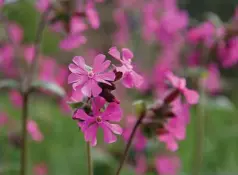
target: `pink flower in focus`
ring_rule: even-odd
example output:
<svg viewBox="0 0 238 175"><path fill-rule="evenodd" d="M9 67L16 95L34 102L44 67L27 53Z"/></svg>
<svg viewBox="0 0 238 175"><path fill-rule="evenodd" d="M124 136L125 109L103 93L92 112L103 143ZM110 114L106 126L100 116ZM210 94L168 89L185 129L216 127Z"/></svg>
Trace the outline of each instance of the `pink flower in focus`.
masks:
<svg viewBox="0 0 238 175"><path fill-rule="evenodd" d="M4 113L0 113L0 126L3 126L7 124L8 122L8 116Z"/></svg>
<svg viewBox="0 0 238 175"><path fill-rule="evenodd" d="M48 173L48 169L46 164L44 163L38 163L40 164L36 164L33 169L34 175L47 175Z"/></svg>
<svg viewBox="0 0 238 175"><path fill-rule="evenodd" d="M84 96L82 92L81 91L81 87L77 88L75 91L73 88L72 93L72 94L70 98L70 102L75 102L73 103L78 102L82 101Z"/></svg>
<svg viewBox="0 0 238 175"><path fill-rule="evenodd" d="M118 51L116 47L111 47L113 48L110 48L108 53L116 59L121 62L122 66L120 67L116 67L116 70L123 73L123 83L125 87L130 88L134 87L134 86L138 88L142 85L144 80L143 77L134 71L133 68L131 61L134 55L133 54L129 49L125 48L122 49L122 58L120 52Z"/></svg>
<svg viewBox="0 0 238 175"><path fill-rule="evenodd" d="M93 3L92 2L88 2L86 6L86 15L88 19L89 23L93 29L98 29L100 25L99 17L97 12L95 8Z"/></svg>
<svg viewBox="0 0 238 175"><path fill-rule="evenodd" d="M41 142L44 138L44 137L40 131L36 122L32 120L29 120L27 123L27 130L28 132L31 136L33 140L37 142Z"/></svg>
<svg viewBox="0 0 238 175"><path fill-rule="evenodd" d="M45 11L49 8L50 4L49 0L37 0L36 4L36 8L40 11L39 12L43 13Z"/></svg>
<svg viewBox="0 0 238 175"><path fill-rule="evenodd" d="M98 128L102 128L104 135L104 141L107 143L112 143L116 142L117 138L114 134L121 135L122 133L122 129L119 125L110 123L111 122L119 122L121 119L122 115L122 111L117 103L110 103L102 113L101 108L105 107L105 101L102 97L97 97L93 99L92 107L93 113L93 114L94 115L90 116L83 111L82 109L78 109L73 116L73 119L78 120L78 124L84 134L85 138L86 141L91 143L92 146L95 146L97 143L97 139L96 137Z"/></svg>
<svg viewBox="0 0 238 175"><path fill-rule="evenodd" d="M167 156L163 155L165 156L158 156L156 159L156 163L155 161L156 167L157 172L161 175L176 175L178 172L181 166L181 163L179 157L175 156Z"/></svg>
<svg viewBox="0 0 238 175"><path fill-rule="evenodd" d="M174 88L178 89L185 97L188 103L191 104L197 104L199 99L199 95L196 91L188 89L186 86L186 80L183 78L176 77L172 72L167 72L167 78L170 82Z"/></svg>
<svg viewBox="0 0 238 175"><path fill-rule="evenodd" d="M10 36L13 41L14 42L18 44L22 41L23 37L23 31L21 27L17 24L16 23L12 23L8 26L10 27L8 28Z"/></svg>
<svg viewBox="0 0 238 175"><path fill-rule="evenodd" d="M11 101L13 105L19 108L23 107L22 106L22 102L23 104L22 100L23 102L21 94L17 91L13 90L14 91L10 91L9 98L10 96L10 101Z"/></svg>
<svg viewBox="0 0 238 175"><path fill-rule="evenodd" d="M133 140L133 144L134 148L138 151L142 151L146 146L147 142L147 139L146 138L140 130L137 130L135 136ZM136 117L132 116L127 116L126 126L125 126L124 130L123 135L122 135L125 140L128 141L134 125L136 121Z"/></svg>
<svg viewBox="0 0 238 175"><path fill-rule="evenodd" d="M221 86L220 73L218 68L216 64L210 64L208 67L208 76L202 79L202 82L201 82L203 85L209 92L214 93L219 92L221 90Z"/></svg>
<svg viewBox="0 0 238 175"><path fill-rule="evenodd" d="M81 91L85 96L89 97L94 96L92 97L96 97L101 93L102 89L101 89L98 84L99 82L108 84L110 85L109 81L114 81L115 77L115 75L112 71L106 72L106 71L110 65L111 62L108 60L105 61L105 55L100 54L96 56L94 60L93 67L90 67L85 64L85 61L83 57L79 56L74 57L73 60L74 64L69 64L69 69L72 73L70 74L68 78L68 82L69 84L73 83L73 89L77 90L77 87L82 87Z"/></svg>

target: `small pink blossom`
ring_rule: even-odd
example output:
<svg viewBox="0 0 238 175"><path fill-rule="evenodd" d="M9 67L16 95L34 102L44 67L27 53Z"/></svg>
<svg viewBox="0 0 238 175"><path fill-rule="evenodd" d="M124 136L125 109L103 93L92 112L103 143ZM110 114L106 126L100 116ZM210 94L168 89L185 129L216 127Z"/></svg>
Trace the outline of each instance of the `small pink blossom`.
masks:
<svg viewBox="0 0 238 175"><path fill-rule="evenodd" d="M32 120L29 120L27 123L27 130L28 132L31 136L33 140L37 142L41 142L44 138L44 137L40 131L36 122Z"/></svg>
<svg viewBox="0 0 238 175"><path fill-rule="evenodd" d="M85 96L89 97L94 96L92 97L96 97L101 93L102 89L101 89L98 84L99 82L108 84L110 85L109 81L114 81L115 77L115 74L111 71L106 72L106 71L110 65L111 62L108 60L105 61L105 55L100 54L96 56L94 60L93 67L90 67L85 64L85 61L83 57L79 56L74 57L73 60L74 64L69 64L69 69L72 73L70 74L68 78L68 82L69 84L73 83L73 89L77 90L77 87L82 87L81 91Z"/></svg>
<svg viewBox="0 0 238 175"><path fill-rule="evenodd" d="M33 169L34 175L47 175L48 173L48 169L46 164L44 163L38 163L40 164L36 164Z"/></svg>
<svg viewBox="0 0 238 175"><path fill-rule="evenodd" d="M36 4L36 8L40 11L39 12L43 13L45 11L49 8L50 4L49 0L37 0Z"/></svg>
<svg viewBox="0 0 238 175"><path fill-rule="evenodd" d="M1 112L0 115L0 126L3 126L7 124L8 122L8 116L4 113Z"/></svg>
<svg viewBox="0 0 238 175"><path fill-rule="evenodd" d="M26 61L30 64L32 62L35 52L35 47L33 46L26 46L24 49L24 57Z"/></svg>
<svg viewBox="0 0 238 175"><path fill-rule="evenodd" d="M133 144L134 148L138 151L142 151L146 146L147 142L147 139L146 138L140 130L137 130L135 136L133 140ZM133 127L136 122L136 117L132 116L127 116L126 126L125 126L124 130L123 135L122 135L125 140L128 141L132 131Z"/></svg>
<svg viewBox="0 0 238 175"><path fill-rule="evenodd" d="M13 90L12 92L11 90L9 96L11 101L13 105L19 108L23 107L22 106L22 102L23 104L22 100L23 102L21 94L17 91Z"/></svg>
<svg viewBox="0 0 238 175"><path fill-rule="evenodd" d="M120 67L116 67L116 70L123 73L123 85L128 88L136 87L138 88L142 85L144 80L142 76L137 73L133 70L133 66L131 62L132 58L134 57L133 53L129 49L125 48L122 49L122 57L121 55L119 51L118 51L116 47L111 47L108 53L120 62L123 65Z"/></svg>
<svg viewBox="0 0 238 175"><path fill-rule="evenodd" d="M87 28L87 26L80 17L74 16L73 16L70 21L70 33L75 34L85 31Z"/></svg>
<svg viewBox="0 0 238 175"><path fill-rule="evenodd" d="M168 156L162 155L164 156L158 156L156 159L156 163L155 161L156 167L156 171L157 169L158 174L163 175L176 175L178 172L181 166L181 162L179 158L180 157L174 156Z"/></svg>
<svg viewBox="0 0 238 175"><path fill-rule="evenodd" d="M69 34L67 37L60 41L59 46L62 49L66 51L71 51L73 49L77 48L82 45L86 43L87 40L86 37L80 34Z"/></svg>
<svg viewBox="0 0 238 175"><path fill-rule="evenodd" d="M172 72L168 72L167 74L167 78L170 82L174 88L178 89L185 97L188 103L191 104L197 104L199 99L199 95L196 91L188 89L186 86L186 80L183 78L176 77Z"/></svg>
<svg viewBox="0 0 238 175"><path fill-rule="evenodd" d="M119 122L121 119L122 115L122 111L117 103L110 103L102 113L101 109L105 106L105 101L104 99L100 97L95 97L92 104L93 115L89 115L85 113L82 109L78 109L75 113L73 117L73 119L78 120L78 124L84 134L85 138L86 141L91 143L92 146L95 146L97 143L97 139L96 137L98 128L102 128L104 135L104 141L107 143L112 143L116 142L117 138L114 134L121 135L122 133L122 129L118 124L114 124L110 122Z"/></svg>
<svg viewBox="0 0 238 175"><path fill-rule="evenodd" d="M14 43L15 42L17 44L18 44L22 41L23 37L23 31L21 27L17 24L16 23L12 23L8 26L10 27L8 28L10 36Z"/></svg>
<svg viewBox="0 0 238 175"><path fill-rule="evenodd" d="M100 25L100 23L98 13L94 6L95 5L91 2L88 2L86 5L86 15L88 19L89 23L93 29L98 29Z"/></svg>

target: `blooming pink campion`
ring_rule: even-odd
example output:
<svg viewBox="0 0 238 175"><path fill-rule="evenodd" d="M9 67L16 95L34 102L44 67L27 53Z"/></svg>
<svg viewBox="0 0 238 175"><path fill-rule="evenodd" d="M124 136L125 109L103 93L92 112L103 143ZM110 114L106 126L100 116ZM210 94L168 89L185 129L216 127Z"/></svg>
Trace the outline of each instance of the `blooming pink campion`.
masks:
<svg viewBox="0 0 238 175"><path fill-rule="evenodd" d="M158 174L163 175L176 175L178 172L181 166L181 163L179 157L175 156L168 156L162 155L164 156L158 156L156 159L156 163L155 161L156 167L156 171L157 169Z"/></svg>
<svg viewBox="0 0 238 175"><path fill-rule="evenodd" d="M28 132L31 136L34 141L41 142L44 138L44 137L40 131L36 122L32 120L29 120L27 123L27 130Z"/></svg>
<svg viewBox="0 0 238 175"><path fill-rule="evenodd" d="M114 124L110 122L119 122L121 119L122 115L122 111L117 103L110 103L102 113L101 109L105 106L105 100L101 97L97 97L93 99L92 107L93 113L94 114L90 115L86 114L82 109L78 109L73 116L73 119L78 120L78 124L84 134L85 138L86 141L91 143L92 146L95 146L97 143L97 138L96 138L98 127L102 128L104 135L104 141L107 143L112 143L116 142L117 138L114 134L121 135L122 133L122 129L118 124Z"/></svg>
<svg viewBox="0 0 238 175"><path fill-rule="evenodd" d="M105 55L101 54L100 54L96 56L94 60L93 67L90 67L85 64L85 61L83 57L79 56L74 57L73 60L74 64L69 64L69 69L72 73L70 74L68 78L68 82L69 84L73 83L73 89L75 90L80 87L83 94L88 97L92 97L90 96L96 97L100 94L102 90L99 86L98 84L99 82L103 83L108 84L110 85L109 81L114 81L115 77L115 74L111 71L106 72L106 71L110 65L111 62L108 60L105 61Z"/></svg>
<svg viewBox="0 0 238 175"><path fill-rule="evenodd" d="M130 88L134 87L138 88L143 84L144 78L133 70L133 66L131 62L132 59L134 55L133 54L129 49L125 48L122 49L122 56L116 47L111 47L108 53L123 64L122 65L121 67L116 67L116 70L123 73L123 83L125 87Z"/></svg>
<svg viewBox="0 0 238 175"><path fill-rule="evenodd" d="M48 169L46 164L44 163L40 163L33 166L35 167L33 169L34 175L47 175L48 173Z"/></svg>
<svg viewBox="0 0 238 175"><path fill-rule="evenodd" d="M177 89L184 95L186 99L189 104L197 104L199 99L199 95L196 91L188 89L186 86L186 80L184 78L180 78L176 76L171 72L168 72L167 75L168 80L169 80L173 87Z"/></svg>
<svg viewBox="0 0 238 175"><path fill-rule="evenodd" d="M9 97L13 105L19 108L23 107L22 106L22 102L23 104L22 100L23 102L21 94L17 91L13 90L14 91L10 91Z"/></svg>

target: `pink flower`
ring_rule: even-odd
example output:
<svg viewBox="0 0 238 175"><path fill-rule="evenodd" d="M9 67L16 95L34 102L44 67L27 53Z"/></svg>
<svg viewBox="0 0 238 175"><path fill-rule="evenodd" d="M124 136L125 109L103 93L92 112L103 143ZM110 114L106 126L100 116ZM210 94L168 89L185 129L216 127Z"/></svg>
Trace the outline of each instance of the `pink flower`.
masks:
<svg viewBox="0 0 238 175"><path fill-rule="evenodd" d="M109 49L109 54L119 61L121 62L122 66L120 67L116 67L116 70L123 73L123 83L125 87L130 88L134 87L134 86L138 88L143 84L143 77L137 73L133 70L133 65L132 67L131 61L134 55L133 54L129 49L125 48L122 49L122 58L120 52L118 51L116 47L113 47Z"/></svg>
<svg viewBox="0 0 238 175"><path fill-rule="evenodd" d="M142 175L146 173L147 167L147 160L145 155L143 154L138 154L140 155L136 155L136 165L135 170L137 174L138 175Z"/></svg>
<svg viewBox="0 0 238 175"><path fill-rule="evenodd" d="M146 147L147 141L146 137L142 134L141 130L137 130L135 136L133 140L133 145L137 151L141 151ZM128 141L134 125L136 121L136 117L132 116L129 116L125 119L127 119L125 128L124 129L123 135L122 135L125 140Z"/></svg>
<svg viewBox="0 0 238 175"><path fill-rule="evenodd" d="M15 43L18 44L22 41L23 37L23 31L21 27L17 24L15 23L11 23L9 26L9 30L8 28L10 35L10 36Z"/></svg>
<svg viewBox="0 0 238 175"><path fill-rule="evenodd" d="M34 141L41 142L44 138L44 137L40 131L36 122L32 120L29 120L27 123L27 130L28 132L31 136Z"/></svg>
<svg viewBox="0 0 238 175"><path fill-rule="evenodd" d="M82 109L77 110L73 117L73 119L79 120L78 124L84 134L85 138L86 141L91 143L92 146L95 146L97 144L97 140L96 136L98 128L102 128L104 135L104 141L107 143L112 143L116 142L117 138L114 134L121 135L122 133L122 129L119 125L110 123L111 122L119 122L121 119L122 115L122 111L117 103L110 103L102 113L101 109L105 106L105 101L102 97L97 97L93 99L93 100L92 106L93 114L89 116L89 115L85 113Z"/></svg>
<svg viewBox="0 0 238 175"><path fill-rule="evenodd" d="M71 94L70 101L73 102L78 102L82 101L84 96L81 91L81 88L77 88L75 91L73 88L72 92L72 96Z"/></svg>
<svg viewBox="0 0 238 175"><path fill-rule="evenodd" d="M33 169L34 175L47 175L48 173L47 165L44 163L38 163L40 164L36 164Z"/></svg>
<svg viewBox="0 0 238 175"><path fill-rule="evenodd" d="M88 19L89 23L93 29L98 29L100 25L99 17L97 12L95 8L93 3L89 2L88 4L87 2L86 9L86 15Z"/></svg>
<svg viewBox="0 0 238 175"><path fill-rule="evenodd" d="M73 16L70 21L70 33L75 34L85 31L87 29L87 25L84 23L82 19L77 16Z"/></svg>
<svg viewBox="0 0 238 175"><path fill-rule="evenodd" d="M176 156L167 156L163 155L165 156L158 156L156 159L156 163L155 161L156 167L157 172L161 175L176 175L178 172L181 166L181 164L180 159Z"/></svg>
<svg viewBox="0 0 238 175"><path fill-rule="evenodd" d="M24 49L24 57L26 61L30 64L33 59L35 52L35 47L33 46L26 46Z"/></svg>
<svg viewBox="0 0 238 175"><path fill-rule="evenodd" d="M36 8L42 13L48 9L50 5L50 4L49 0L37 0L36 4Z"/></svg>
<svg viewBox="0 0 238 175"><path fill-rule="evenodd" d="M50 82L55 82L55 75L54 75L56 67L56 63L54 59L48 58L50 59L46 58L48 59L45 59L41 61L40 70L39 78L43 81Z"/></svg>
<svg viewBox="0 0 238 175"><path fill-rule="evenodd" d="M17 91L13 90L12 92L11 90L9 96L11 101L13 105L19 108L23 107L22 106L23 101L22 103L22 97L20 93Z"/></svg>
<svg viewBox="0 0 238 175"><path fill-rule="evenodd" d="M202 79L202 84L209 92L214 93L219 92L221 90L221 86L220 73L218 68L216 64L210 64L208 67L208 76Z"/></svg>
<svg viewBox="0 0 238 175"><path fill-rule="evenodd" d="M87 40L86 37L80 34L69 34L67 37L60 41L59 46L62 49L66 51L69 51L73 49L77 48L81 45L86 43Z"/></svg>
<svg viewBox="0 0 238 175"><path fill-rule="evenodd" d="M8 122L8 116L4 113L0 113L0 126L3 126L7 124Z"/></svg>
<svg viewBox="0 0 238 175"><path fill-rule="evenodd" d="M178 89L185 97L188 103L191 104L197 104L199 99L199 95L196 91L188 89L186 86L186 80L183 78L176 77L172 72L168 72L167 74L167 78L170 82L174 88Z"/></svg>
<svg viewBox="0 0 238 175"><path fill-rule="evenodd" d="M74 57L73 60L74 64L69 64L69 69L72 73L69 75L68 80L68 84L72 83L73 85L73 89L77 90L77 87L82 87L81 91L85 96L89 97L94 96L92 97L96 97L101 93L102 89L101 89L98 84L99 82L108 84L110 85L109 81L114 81L115 77L115 75L112 71L106 72L105 72L108 68L109 67L111 62L108 60L105 61L105 55L100 54L96 56L94 60L93 67L90 67L85 64L85 61L83 57L79 56Z"/></svg>

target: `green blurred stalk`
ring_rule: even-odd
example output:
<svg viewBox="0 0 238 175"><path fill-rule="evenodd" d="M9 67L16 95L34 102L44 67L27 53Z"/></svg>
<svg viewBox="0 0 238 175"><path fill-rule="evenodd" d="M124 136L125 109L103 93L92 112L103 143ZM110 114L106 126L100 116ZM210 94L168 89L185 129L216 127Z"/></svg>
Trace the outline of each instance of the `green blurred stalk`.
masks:
<svg viewBox="0 0 238 175"><path fill-rule="evenodd" d="M193 155L192 168L191 175L200 175L201 173L203 157L203 153L205 130L205 111L204 107L205 103L205 88L200 85L199 84L200 101L198 105L196 107L195 123L194 127L195 131L194 150Z"/></svg>
<svg viewBox="0 0 238 175"><path fill-rule="evenodd" d="M22 135L21 139L22 137L21 158L21 162L20 175L25 175L27 170L25 169L27 169L26 164L27 166L27 126L28 110L28 102L29 98L28 93L24 94L24 92L22 96L23 98L23 102L22 119Z"/></svg>
<svg viewBox="0 0 238 175"><path fill-rule="evenodd" d="M93 175L93 164L91 152L91 147L89 142L86 143L87 149L87 154L88 168L88 175Z"/></svg>

